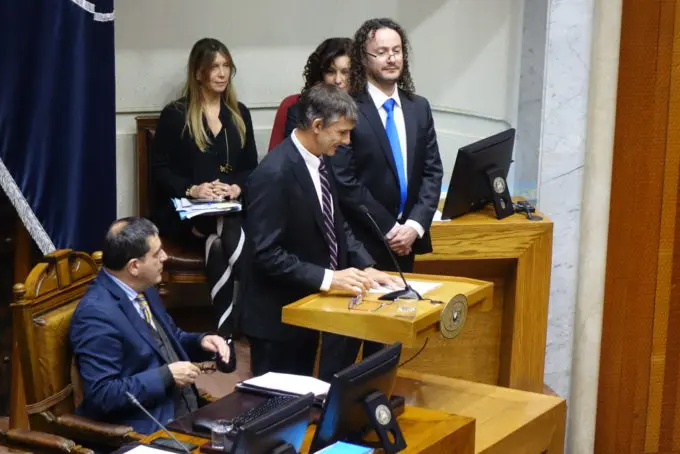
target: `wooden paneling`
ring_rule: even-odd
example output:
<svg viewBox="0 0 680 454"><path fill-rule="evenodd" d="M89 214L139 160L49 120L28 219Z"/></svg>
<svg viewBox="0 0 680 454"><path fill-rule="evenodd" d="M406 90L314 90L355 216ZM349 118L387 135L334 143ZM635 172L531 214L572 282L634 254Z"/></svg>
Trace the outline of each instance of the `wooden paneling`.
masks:
<svg viewBox="0 0 680 454"><path fill-rule="evenodd" d="M622 27L607 263L595 453L680 453L680 398L678 391L680 364L680 243L680 213L678 205L680 150L680 12L676 0L623 0Z"/></svg>

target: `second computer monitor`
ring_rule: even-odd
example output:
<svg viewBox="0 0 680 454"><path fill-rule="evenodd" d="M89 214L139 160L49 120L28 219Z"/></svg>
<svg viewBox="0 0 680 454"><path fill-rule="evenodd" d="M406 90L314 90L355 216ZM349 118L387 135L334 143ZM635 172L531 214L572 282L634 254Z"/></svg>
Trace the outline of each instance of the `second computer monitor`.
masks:
<svg viewBox="0 0 680 454"><path fill-rule="evenodd" d="M512 160L515 136L515 129L511 128L466 146L459 149L448 189L445 203L442 213L442 219L451 219L482 208L489 202L494 202L494 198L502 197L508 199L500 203L509 206L496 207L496 212L498 219L513 212L506 180ZM498 211L502 209L506 211L502 214Z"/></svg>
<svg viewBox="0 0 680 454"><path fill-rule="evenodd" d="M398 363L402 347L400 342L383 349L360 362L334 375L323 409L323 413L315 434L310 452L315 452L337 441L345 441L361 443L364 435L370 424L364 406L364 399L372 393L382 392L389 401L395 383Z"/></svg>

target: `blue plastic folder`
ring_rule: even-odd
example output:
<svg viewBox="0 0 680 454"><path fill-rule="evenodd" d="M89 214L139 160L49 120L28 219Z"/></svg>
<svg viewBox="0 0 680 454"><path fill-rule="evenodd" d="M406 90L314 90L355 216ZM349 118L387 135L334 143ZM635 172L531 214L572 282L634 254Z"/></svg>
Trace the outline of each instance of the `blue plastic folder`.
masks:
<svg viewBox="0 0 680 454"><path fill-rule="evenodd" d="M316 454L370 454L375 451L371 448L343 442L337 442L321 450L316 452Z"/></svg>

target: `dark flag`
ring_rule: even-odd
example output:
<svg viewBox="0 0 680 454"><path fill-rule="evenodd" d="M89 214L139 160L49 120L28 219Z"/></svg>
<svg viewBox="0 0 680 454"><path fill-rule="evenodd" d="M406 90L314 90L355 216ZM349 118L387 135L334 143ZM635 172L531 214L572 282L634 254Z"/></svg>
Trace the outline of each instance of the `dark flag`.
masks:
<svg viewBox="0 0 680 454"><path fill-rule="evenodd" d="M115 86L113 0L0 0L0 186L11 200L24 224L44 254L56 248L70 248L91 253L100 248L105 231L116 215L115 148Z"/></svg>

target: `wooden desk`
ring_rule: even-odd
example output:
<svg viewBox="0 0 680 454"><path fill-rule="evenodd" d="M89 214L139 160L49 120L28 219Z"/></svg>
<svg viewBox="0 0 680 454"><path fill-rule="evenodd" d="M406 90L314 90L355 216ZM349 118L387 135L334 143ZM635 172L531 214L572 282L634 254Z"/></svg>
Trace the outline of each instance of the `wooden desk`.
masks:
<svg viewBox="0 0 680 454"><path fill-rule="evenodd" d="M416 273L462 276L494 282L493 307L488 311L479 306L470 308L466 324L457 339L449 340L433 335L424 351L408 367L421 372L538 392L543 390L544 363L551 264L553 223L541 213L535 213L545 218L541 221L528 221L524 215L517 214L498 221L489 208L451 221L433 223L431 229L434 252L418 257L415 267ZM417 348L403 350L402 358L409 358L416 352Z"/></svg>
<svg viewBox="0 0 680 454"><path fill-rule="evenodd" d="M566 401L562 398L489 385L474 383L462 380L418 373L400 368L394 393L404 396L407 404L442 411L453 414L475 418L476 429L475 442L475 453L486 454L510 453L515 454L564 454L564 446L566 411Z"/></svg>
<svg viewBox="0 0 680 454"><path fill-rule="evenodd" d="M475 452L474 440L475 436L475 422L473 418L449 414L437 410L409 407L407 406L403 414L398 417L401 428L408 445L402 453L406 454L425 453L471 454ZM209 439L173 432L178 440L192 443L200 446L209 441ZM301 453L308 453L316 427L315 425L309 425L301 449ZM140 443L147 444L156 438L167 436L161 430L144 438ZM192 452L200 453L199 447Z"/></svg>

